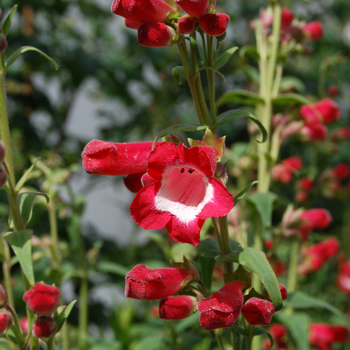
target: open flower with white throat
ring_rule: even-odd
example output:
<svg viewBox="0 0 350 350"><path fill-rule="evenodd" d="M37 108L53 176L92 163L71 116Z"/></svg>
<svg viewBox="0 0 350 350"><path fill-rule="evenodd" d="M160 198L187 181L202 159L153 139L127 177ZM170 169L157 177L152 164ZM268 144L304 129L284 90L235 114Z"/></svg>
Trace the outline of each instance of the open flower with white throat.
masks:
<svg viewBox="0 0 350 350"><path fill-rule="evenodd" d="M148 170L142 179L144 186L137 194L130 207L132 217L143 229L160 229L166 226L168 233L173 240L183 243L189 243L195 246L200 243L200 230L206 218L224 216L232 209L234 202L232 196L221 182L214 178L216 167L215 151L212 147L204 146L186 148L182 142L177 146L171 143L165 142L156 146L148 158Z"/></svg>

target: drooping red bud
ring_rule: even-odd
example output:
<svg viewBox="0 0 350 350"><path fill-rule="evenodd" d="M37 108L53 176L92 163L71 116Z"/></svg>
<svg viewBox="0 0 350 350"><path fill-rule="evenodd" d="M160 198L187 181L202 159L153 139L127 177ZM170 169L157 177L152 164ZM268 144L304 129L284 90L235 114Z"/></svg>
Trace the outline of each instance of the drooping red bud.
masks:
<svg viewBox="0 0 350 350"><path fill-rule="evenodd" d="M304 190L305 191L311 191L314 187L315 185L313 180L308 177L304 177L299 180L299 185L300 189Z"/></svg>
<svg viewBox="0 0 350 350"><path fill-rule="evenodd" d="M174 297L170 296L161 300L159 304L159 317L163 319L172 320L180 320L188 317L192 315L196 311L197 301L195 297L184 295L180 296L176 296Z"/></svg>
<svg viewBox="0 0 350 350"><path fill-rule="evenodd" d="M152 47L164 47L173 45L173 40L176 36L176 32L173 28L162 23L157 23L151 22L153 23L146 23L141 25L138 29L138 43L143 46Z"/></svg>
<svg viewBox="0 0 350 350"><path fill-rule="evenodd" d="M302 168L303 163L301 157L299 156L293 156L283 160L282 162L291 172L298 171Z"/></svg>
<svg viewBox="0 0 350 350"><path fill-rule="evenodd" d="M288 296L288 294L287 290L285 286L281 284L279 284L279 288L281 293L282 300L286 300ZM267 292L267 298L270 302L271 300L270 295Z"/></svg>
<svg viewBox="0 0 350 350"><path fill-rule="evenodd" d="M165 0L114 0L111 7L112 12L125 18L132 22L139 23L158 22L165 23L167 19L177 15L177 7L175 3L171 0L163 1Z"/></svg>
<svg viewBox="0 0 350 350"><path fill-rule="evenodd" d="M327 92L329 96L337 96L339 94L339 90L338 86L334 85L332 85L328 87Z"/></svg>
<svg viewBox="0 0 350 350"><path fill-rule="evenodd" d="M254 326L259 325L265 326L270 324L273 315L275 311L274 305L271 302L254 297L246 302L242 309L242 313L244 317L249 324Z"/></svg>
<svg viewBox="0 0 350 350"><path fill-rule="evenodd" d="M136 23L138 22L131 21L127 19L125 19L125 25L127 28L134 29L138 29L141 24L142 23Z"/></svg>
<svg viewBox="0 0 350 350"><path fill-rule="evenodd" d="M143 265L136 265L126 276L125 296L131 298L142 300L155 300L164 298L176 294L189 282L193 279L193 273L190 269L174 268L169 268L151 269Z"/></svg>
<svg viewBox="0 0 350 350"><path fill-rule="evenodd" d="M206 34L213 36L219 36L225 33L226 30L229 22L230 18L227 14L205 14L199 18L198 21L200 26Z"/></svg>
<svg viewBox="0 0 350 350"><path fill-rule="evenodd" d="M350 166L346 163L340 163L332 169L332 172L333 174L336 178L341 180L347 178L350 174Z"/></svg>
<svg viewBox="0 0 350 350"><path fill-rule="evenodd" d="M242 308L243 302L243 298L242 289L243 285L242 281L234 281L227 284L209 297L198 302L197 308L200 313L200 325L206 330L211 330L219 328L227 328L232 326L238 318Z"/></svg>
<svg viewBox="0 0 350 350"><path fill-rule="evenodd" d="M301 107L300 113L307 123L313 124L322 123L327 124L336 120L340 118L340 110L338 104L334 101L329 98L325 98L320 101L311 105L305 105Z"/></svg>
<svg viewBox="0 0 350 350"><path fill-rule="evenodd" d="M28 321L27 317L22 317L19 322L20 327L23 333L24 334L28 334Z"/></svg>
<svg viewBox="0 0 350 350"><path fill-rule="evenodd" d="M125 175L138 173L147 171L147 158L152 150L153 142L119 143L107 142L96 140L94 140L86 145L82 153L83 166L87 173L101 175Z"/></svg>
<svg viewBox="0 0 350 350"><path fill-rule="evenodd" d="M192 32L196 24L196 22L192 17L188 17L187 16L180 18L180 20L178 21L178 25L180 32L185 33L183 34L188 34Z"/></svg>
<svg viewBox="0 0 350 350"><path fill-rule="evenodd" d="M286 8L282 8L281 21L281 30L285 31L288 30L294 18L294 16L292 12L288 9Z"/></svg>
<svg viewBox="0 0 350 350"><path fill-rule="evenodd" d="M39 316L35 321L32 329L35 336L39 338L48 338L54 334L57 328L56 322L55 321L52 317L48 316Z"/></svg>
<svg viewBox="0 0 350 350"><path fill-rule="evenodd" d="M141 172L142 173L130 174L127 177L123 178L124 185L125 185L127 189L133 193L138 193L136 192L140 191L143 186L141 180L142 176L145 174Z"/></svg>
<svg viewBox="0 0 350 350"><path fill-rule="evenodd" d="M209 7L209 1L207 0L175 0L178 5L188 14L191 16L198 18L205 14L207 11Z"/></svg>
<svg viewBox="0 0 350 350"><path fill-rule="evenodd" d="M316 21L314 21L305 25L302 30L303 32L310 40L315 41L321 39L323 36L323 27L321 23Z"/></svg>
<svg viewBox="0 0 350 350"><path fill-rule="evenodd" d="M24 294L23 299L33 312L40 314L49 314L53 312L56 308L59 302L60 292L58 288L54 286L50 286L42 283L36 283L34 287L29 290Z"/></svg>
<svg viewBox="0 0 350 350"><path fill-rule="evenodd" d="M1 309L0 312L0 334L4 333L6 331L11 327L13 320L13 318L10 312L4 309Z"/></svg>

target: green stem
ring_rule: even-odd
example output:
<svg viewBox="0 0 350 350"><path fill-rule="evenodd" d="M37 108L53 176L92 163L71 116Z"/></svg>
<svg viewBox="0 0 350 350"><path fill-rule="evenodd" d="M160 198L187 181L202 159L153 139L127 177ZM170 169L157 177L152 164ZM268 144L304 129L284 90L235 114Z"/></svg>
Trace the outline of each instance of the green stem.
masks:
<svg viewBox="0 0 350 350"><path fill-rule="evenodd" d="M279 63L276 68L276 76L273 84L272 95L273 98L277 97L278 95L279 90L282 77L283 73L283 65L280 63Z"/></svg>
<svg viewBox="0 0 350 350"><path fill-rule="evenodd" d="M50 337L48 341L47 342L47 350L53 350L55 349L54 342L54 337Z"/></svg>
<svg viewBox="0 0 350 350"><path fill-rule="evenodd" d="M218 344L220 350L225 350L224 342L223 341L222 334L219 334L218 331L220 330L214 330L215 337Z"/></svg>
<svg viewBox="0 0 350 350"><path fill-rule="evenodd" d="M88 281L87 276L84 271L84 276L82 276L80 287L79 300L79 336L80 334L79 343L79 349L84 350L86 349L86 338L87 334L88 316Z"/></svg>
<svg viewBox="0 0 350 350"><path fill-rule="evenodd" d="M251 350L252 348L252 346L254 338L254 326L249 325L249 327L248 325L249 333L247 339L247 350Z"/></svg>
<svg viewBox="0 0 350 350"><path fill-rule="evenodd" d="M6 304L6 309L10 312L13 318L13 323L12 328L11 328L18 342L20 349L24 349L27 347L25 347L23 335L20 327L17 315L13 307L8 304L7 306Z"/></svg>
<svg viewBox="0 0 350 350"><path fill-rule="evenodd" d="M48 210L50 227L50 231L52 242L52 254L54 262L55 268L59 271L60 277L60 283L61 281L61 261L59 253L58 244L58 235L57 222L55 205L54 200L54 194L50 192L49 196L51 200L48 204Z"/></svg>
<svg viewBox="0 0 350 350"><path fill-rule="evenodd" d="M208 82L209 88L209 96L211 115L214 126L216 123L216 113L215 92L215 73L213 70L207 69ZM207 52L208 50L207 65L210 67L214 69L213 52L213 37L208 35L207 36Z"/></svg>
<svg viewBox="0 0 350 350"><path fill-rule="evenodd" d="M220 232L223 244L222 255L226 255L231 253L231 249L229 240L228 227L227 220L227 216L225 216L219 218ZM224 262L224 270L226 274L229 273L233 272L233 263L229 262Z"/></svg>
<svg viewBox="0 0 350 350"><path fill-rule="evenodd" d="M14 307L14 301L12 288L11 283L11 272L10 274L11 266L11 260L10 251L8 245L8 244L5 239L3 233L1 236L1 251L3 252L4 256L3 269L4 281L5 289L7 293L8 297L8 304L12 307Z"/></svg>
<svg viewBox="0 0 350 350"><path fill-rule="evenodd" d="M287 289L289 293L291 293L295 291L297 287L298 279L298 270L299 254L301 243L299 239L296 239L292 244L289 263L288 278Z"/></svg>
<svg viewBox="0 0 350 350"><path fill-rule="evenodd" d="M178 46L183 66L186 74L187 80L195 107L197 115L198 118L201 125L206 125L203 118L202 112L197 93L195 85L192 79L193 75L189 59L185 42L182 42L178 44Z"/></svg>

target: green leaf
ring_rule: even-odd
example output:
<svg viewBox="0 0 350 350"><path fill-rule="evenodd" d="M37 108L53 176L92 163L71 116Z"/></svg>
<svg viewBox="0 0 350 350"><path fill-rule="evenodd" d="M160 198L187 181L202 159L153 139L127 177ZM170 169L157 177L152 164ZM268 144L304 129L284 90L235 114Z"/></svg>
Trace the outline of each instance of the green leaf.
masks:
<svg viewBox="0 0 350 350"><path fill-rule="evenodd" d="M243 110L238 109L236 110L230 110L225 112L221 114L217 117L217 122L215 125L216 127L224 124L233 120L241 118L246 117L250 119L259 126L260 130L262 134L262 140L257 142L263 143L267 140L268 136L268 134L265 128L259 120L252 114L248 112Z"/></svg>
<svg viewBox="0 0 350 350"><path fill-rule="evenodd" d="M258 183L258 181L254 181L252 182L240 192L234 197L234 201L235 205L242 199L243 199L246 194L254 185Z"/></svg>
<svg viewBox="0 0 350 350"><path fill-rule="evenodd" d="M213 73L215 73L220 76L223 80L224 81L226 80L225 76L220 72L217 70L211 67L207 66L204 66L196 72L198 73L202 70L210 70L215 72Z"/></svg>
<svg viewBox="0 0 350 350"><path fill-rule="evenodd" d="M14 15L17 9L17 6L19 5L14 5L11 10L10 12L4 21L2 27L2 28L3 33L6 37L9 32Z"/></svg>
<svg viewBox="0 0 350 350"><path fill-rule="evenodd" d="M270 348L274 347L273 346L273 338L271 334L264 328L260 327L255 327L254 330L254 336L265 335L263 334L267 335L270 340L270 345L271 343Z"/></svg>
<svg viewBox="0 0 350 350"><path fill-rule="evenodd" d="M110 273L115 274L120 276L125 277L129 270L124 266L114 262L102 261L103 262L99 262L96 267L96 270L106 273Z"/></svg>
<svg viewBox="0 0 350 350"><path fill-rule="evenodd" d="M239 49L238 47L233 47L227 50L219 56L217 60L215 65L215 69L217 70L223 67L228 61L233 54L233 53Z"/></svg>
<svg viewBox="0 0 350 350"><path fill-rule="evenodd" d="M296 349L301 350L309 350L308 333L309 326L310 324L310 320L309 316L305 313L297 313L295 312L291 314L279 313L274 315L277 319L287 327L296 345Z"/></svg>
<svg viewBox="0 0 350 350"><path fill-rule="evenodd" d="M239 52L240 57L242 57L242 58L246 55L247 55L256 60L257 60L261 57L260 56L256 48L256 47L250 45L246 45L241 48Z"/></svg>
<svg viewBox="0 0 350 350"><path fill-rule="evenodd" d="M43 56L51 63L52 63L56 70L58 69L58 66L56 62L49 56L40 50L34 47L30 46L23 46L14 52L9 58L5 64L5 70L6 70L16 61L19 56L28 51L35 51L39 53Z"/></svg>
<svg viewBox="0 0 350 350"><path fill-rule="evenodd" d="M60 330L63 326L65 322L69 316L73 308L75 303L76 303L76 300L74 300L68 305L66 307L62 313L55 319L57 325L57 329L56 333L60 331Z"/></svg>
<svg viewBox="0 0 350 350"><path fill-rule="evenodd" d="M199 255L204 258L214 258L220 255L222 253L221 252L217 239L213 238L209 238L209 239L202 240L198 246L196 248L198 252Z"/></svg>
<svg viewBox="0 0 350 350"><path fill-rule="evenodd" d="M291 76L286 76L281 79L280 87L280 91L289 91L292 89L294 89L300 92L304 92L305 90L305 86L303 82L299 79L295 77Z"/></svg>
<svg viewBox="0 0 350 350"><path fill-rule="evenodd" d="M158 139L171 133L182 132L190 131L194 131L203 130L209 128L209 127L205 125L199 126L201 125L187 124L177 124L179 125L175 125L164 130L159 133L154 140L153 149Z"/></svg>
<svg viewBox="0 0 350 350"><path fill-rule="evenodd" d="M205 286L207 290L207 291L211 291L212 277L216 262L214 258L211 258L199 256L199 260L201 269L200 273L201 279Z"/></svg>
<svg viewBox="0 0 350 350"><path fill-rule="evenodd" d="M277 105L281 105L284 106L298 104L309 105L310 103L310 101L302 95L294 93L289 93L287 94L283 94L278 96L273 99L272 98L272 103Z"/></svg>
<svg viewBox="0 0 350 350"><path fill-rule="evenodd" d="M346 322L350 325L350 319L344 314L339 310L330 304L322 300L313 297L305 293L299 291L290 294L285 302L285 306L289 306L298 309L321 308L325 309L333 313Z"/></svg>
<svg viewBox="0 0 350 350"><path fill-rule="evenodd" d="M237 334L241 335L245 337L249 336L248 335L243 328L235 324L229 328L230 331L236 335Z"/></svg>
<svg viewBox="0 0 350 350"><path fill-rule="evenodd" d="M223 261L234 262L238 263L243 266L243 268L249 272L252 271L257 274L268 292L276 310L277 311L281 309L283 305L283 303L279 286L277 279L267 259L265 254L261 251L252 248L246 247L239 252L235 252L222 256L217 257L216 260Z"/></svg>
<svg viewBox="0 0 350 350"><path fill-rule="evenodd" d="M244 104L250 104L254 105L257 104L264 103L264 99L259 96L258 94L243 90L237 89L239 90L230 91L222 95L217 101L216 105L219 107L229 102L236 102Z"/></svg>
<svg viewBox="0 0 350 350"><path fill-rule="evenodd" d="M174 68L173 67L172 73L175 80L179 85L182 85L182 81L181 78L185 79L187 82L187 78L184 67L182 66L178 66Z"/></svg>
<svg viewBox="0 0 350 350"><path fill-rule="evenodd" d="M273 209L273 205L277 198L277 195L271 192L266 192L268 193L255 193L251 195L247 198L247 201L251 203L255 208L259 214L260 217L264 228L268 228L271 227L271 222Z"/></svg>
<svg viewBox="0 0 350 350"><path fill-rule="evenodd" d="M31 230L25 230L21 231L11 232L5 234L5 238L12 248L14 252L18 258L22 270L24 274L28 280L31 286L33 286L35 282L33 269L32 256L31 240L32 232Z"/></svg>
<svg viewBox="0 0 350 350"><path fill-rule="evenodd" d="M32 215L34 202L36 195L40 195L44 196L48 204L49 198L47 194L39 192L30 192L28 193L22 193L18 195L19 207L24 226L25 226L30 222ZM10 227L14 227L13 226L12 218L10 222Z"/></svg>
<svg viewBox="0 0 350 350"><path fill-rule="evenodd" d="M33 170L36 164L36 162L41 158L36 158L38 159L35 159L31 167L26 171L18 182L15 189L17 193L18 193L25 184L29 177L29 176Z"/></svg>

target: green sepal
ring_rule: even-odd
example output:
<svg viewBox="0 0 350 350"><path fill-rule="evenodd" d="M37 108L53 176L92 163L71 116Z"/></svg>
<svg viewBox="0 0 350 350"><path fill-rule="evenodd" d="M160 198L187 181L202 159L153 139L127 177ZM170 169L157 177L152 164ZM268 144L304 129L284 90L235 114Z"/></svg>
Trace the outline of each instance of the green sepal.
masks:
<svg viewBox="0 0 350 350"><path fill-rule="evenodd" d="M10 12L4 21L2 27L2 31L5 36L8 34L11 26L14 15L17 9L18 5L14 5L11 10Z"/></svg>
<svg viewBox="0 0 350 350"><path fill-rule="evenodd" d="M56 333L58 333L61 329L69 316L76 302L76 300L75 300L70 303L70 304L66 306L63 312L59 314L55 317L55 321L57 325L57 329Z"/></svg>

